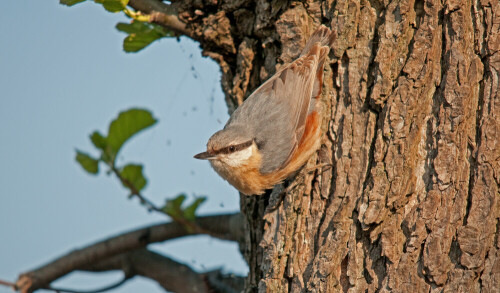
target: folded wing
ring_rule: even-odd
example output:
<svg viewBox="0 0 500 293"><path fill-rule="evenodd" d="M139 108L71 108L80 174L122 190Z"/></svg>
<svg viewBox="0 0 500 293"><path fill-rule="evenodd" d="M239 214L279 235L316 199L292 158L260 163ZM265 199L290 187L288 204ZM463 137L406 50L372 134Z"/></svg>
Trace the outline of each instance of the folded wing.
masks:
<svg viewBox="0 0 500 293"><path fill-rule="evenodd" d="M304 132L306 117L310 110L312 94L321 51L319 43L311 49L311 54L303 56L286 66L257 89L236 111L227 125L245 124L252 120L252 125L256 125L252 134L263 155L261 173L267 173L282 167L292 154Z"/></svg>

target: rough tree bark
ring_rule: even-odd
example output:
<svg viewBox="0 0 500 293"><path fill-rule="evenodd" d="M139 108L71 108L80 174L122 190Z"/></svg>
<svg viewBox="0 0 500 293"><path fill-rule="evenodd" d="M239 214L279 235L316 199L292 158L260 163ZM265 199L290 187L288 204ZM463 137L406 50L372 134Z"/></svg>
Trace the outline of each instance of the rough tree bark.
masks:
<svg viewBox="0 0 500 293"><path fill-rule="evenodd" d="M499 82L500 60L500 5L497 0L453 1L419 0L387 1L364 0L358 1L214 1L173 1L193 38L199 40L204 53L218 62L222 71L222 84L230 113L261 83L278 69L280 65L297 57L307 38L320 23L330 26L339 34L325 73L323 143L317 155L310 160L309 166L324 163L332 164L332 168L308 173L304 170L292 180L299 184L286 196L278 211L266 209L277 193L258 197L241 196L241 209L247 219L246 242L241 247L251 269L246 284L246 292L356 292L360 291L429 292L443 291L500 292L500 142L500 99Z"/></svg>
<svg viewBox="0 0 500 293"><path fill-rule="evenodd" d="M285 63L297 57L309 36L320 23L330 26L338 35L325 70L322 108L324 113L322 146L306 167L284 185L293 185L278 209L270 209L279 200L279 187L263 196L241 196L241 210L245 220L245 240L239 243L250 269L244 288L249 292L500 292L500 38L500 2L496 0L403 0L399 1L353 0L324 1L246 0L194 0L162 2L158 0L130 0L129 6L152 16L152 21L199 41L205 55L214 59L222 69L222 87L231 113L252 91ZM117 267L123 258L131 260L136 253L151 255L145 249L104 260L95 270L104 270ZM313 168L322 163L330 164L330 168ZM26 292L41 288L27 284ZM157 263L170 263L169 259L158 259ZM150 278L162 279L165 275L159 274Z"/></svg>

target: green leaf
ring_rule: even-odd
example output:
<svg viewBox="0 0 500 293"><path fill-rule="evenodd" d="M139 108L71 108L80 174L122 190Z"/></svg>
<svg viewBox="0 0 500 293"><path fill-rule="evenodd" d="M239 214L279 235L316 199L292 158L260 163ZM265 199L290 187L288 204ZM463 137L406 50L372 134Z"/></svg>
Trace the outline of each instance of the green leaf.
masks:
<svg viewBox="0 0 500 293"><path fill-rule="evenodd" d="M120 113L118 117L111 122L106 140L107 145L110 149L113 158L115 158L123 144L134 135L143 130L155 124L157 121L149 111L141 109L131 109Z"/></svg>
<svg viewBox="0 0 500 293"><path fill-rule="evenodd" d="M90 136L91 141L96 148L103 150L105 149L107 144L106 142L106 138L101 134L97 131L94 131Z"/></svg>
<svg viewBox="0 0 500 293"><path fill-rule="evenodd" d="M143 166L136 164L129 164L125 166L120 170L120 175L125 182L121 182L125 187L131 189L131 191L139 191L143 189L146 185L147 181L143 174Z"/></svg>
<svg viewBox="0 0 500 293"><path fill-rule="evenodd" d="M206 197L197 197L194 202L185 208L183 212L185 218L190 221L194 221L195 219L195 213L197 209L206 199Z"/></svg>
<svg viewBox="0 0 500 293"><path fill-rule="evenodd" d="M116 25L116 29L122 32L124 32L128 34L138 33L145 32L151 29L149 25L146 23L138 21L134 21L130 23L119 23Z"/></svg>
<svg viewBox="0 0 500 293"><path fill-rule="evenodd" d="M98 172L98 163L99 161L97 159L93 158L87 154L82 152L78 150L76 150L76 161L81 165L84 170L91 174L97 174Z"/></svg>
<svg viewBox="0 0 500 293"><path fill-rule="evenodd" d="M68 6L72 6L85 1L87 0L60 0L60 4Z"/></svg>
<svg viewBox="0 0 500 293"><path fill-rule="evenodd" d="M177 198L167 200L165 206L161 208L163 212L168 215L175 219L175 218L179 218L183 216L183 213L181 208L182 204L186 198L186 194L181 194L176 197Z"/></svg>
<svg viewBox="0 0 500 293"><path fill-rule="evenodd" d="M137 52L143 49L159 38L163 37L162 35L158 34L155 32L148 32L146 33L135 33L131 34L124 39L123 46L123 50L126 52L130 53Z"/></svg>
<svg viewBox="0 0 500 293"><path fill-rule="evenodd" d="M102 4L104 8L108 11L113 13L123 11L126 7L129 1L130 0L94 0L96 4L97 3Z"/></svg>
<svg viewBox="0 0 500 293"><path fill-rule="evenodd" d="M125 52L137 52L149 45L156 40L165 37L174 36L173 32L170 31L158 25L150 23L139 21L134 21L129 24L127 23L119 23L116 25L116 29L123 32L129 34L124 40L123 44L123 48Z"/></svg>
<svg viewBox="0 0 500 293"><path fill-rule="evenodd" d="M198 208L206 199L205 197L201 197L197 198L189 205L185 208L182 208L182 204L186 201L186 194L179 194L176 198L167 200L165 206L161 208L163 212L173 218L174 220L179 219L184 219L190 221L195 221L195 213Z"/></svg>

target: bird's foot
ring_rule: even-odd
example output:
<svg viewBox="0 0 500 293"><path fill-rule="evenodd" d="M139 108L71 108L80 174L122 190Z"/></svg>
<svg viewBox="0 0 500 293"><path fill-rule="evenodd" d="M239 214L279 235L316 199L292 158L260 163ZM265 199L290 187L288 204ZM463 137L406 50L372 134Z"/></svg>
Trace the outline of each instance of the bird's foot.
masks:
<svg viewBox="0 0 500 293"><path fill-rule="evenodd" d="M321 163L316 165L306 168L304 173L302 175L297 175L300 177L294 179L290 185L283 189L281 184L275 186L270 196L270 201L268 207L266 208L266 212L270 212L274 211L279 208L284 199L285 195L289 193L299 185L301 184L304 178L304 174L309 174L316 171L316 170L320 170L320 174L326 170L330 169L334 165L327 163ZM277 194L275 193L280 192Z"/></svg>

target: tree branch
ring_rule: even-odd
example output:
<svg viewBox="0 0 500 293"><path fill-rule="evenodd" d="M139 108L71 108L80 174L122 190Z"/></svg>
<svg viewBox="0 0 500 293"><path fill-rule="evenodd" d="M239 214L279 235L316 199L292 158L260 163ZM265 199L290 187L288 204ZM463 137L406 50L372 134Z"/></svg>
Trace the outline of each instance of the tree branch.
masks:
<svg viewBox="0 0 500 293"><path fill-rule="evenodd" d="M209 234L210 236L210 231L204 231L203 227L197 225L196 222L193 222L187 219L182 216L178 216L171 214L167 213L157 206L143 195L132 183L123 177L113 162L109 164L111 170L124 186L126 186L131 192L130 197L137 197L142 205L146 206L149 211L153 211L161 213L163 215L168 215L170 218L195 234Z"/></svg>
<svg viewBox="0 0 500 293"><path fill-rule="evenodd" d="M192 33L186 28L186 24L181 21L178 16L175 6L167 4L157 0L130 0L128 5L136 10L151 16L151 22L156 23L179 34L185 35L193 38Z"/></svg>
<svg viewBox="0 0 500 293"><path fill-rule="evenodd" d="M9 281L0 280L0 285L9 287L14 290L16 289L16 285L15 283L7 282Z"/></svg>
<svg viewBox="0 0 500 293"><path fill-rule="evenodd" d="M16 282L16 288L22 292L32 292L37 289L46 287L55 280L75 270L78 270L111 257L134 250L145 247L151 243L160 242L189 235L202 234L206 234L221 239L241 242L243 238L243 225L242 216L238 213L234 214L218 215L199 217L196 220L196 225L202 228L197 231L187 231L184 225L174 222L159 224L139 229L112 237L80 249L75 250L47 264L28 272L21 274Z"/></svg>
<svg viewBox="0 0 500 293"><path fill-rule="evenodd" d="M53 291L59 293L99 293L108 291L119 287L126 283L127 281L131 279L132 276L124 276L121 280L105 287L97 289L91 290L78 290L63 288L57 287L59 288L50 287L44 288L42 289Z"/></svg>
<svg viewBox="0 0 500 293"><path fill-rule="evenodd" d="M205 273L197 273L188 266L173 260L167 257L146 249L140 249L134 251L118 255L104 260L96 264L91 265L82 269L87 271L98 272L113 270L122 270L125 272L132 272L134 276L139 275L157 281L162 287L168 291L177 292L240 292L243 288L243 278L238 276L226 276L221 274L219 270Z"/></svg>
<svg viewBox="0 0 500 293"><path fill-rule="evenodd" d="M149 211L153 211L158 212L164 215L166 214L152 202L140 193L133 184L124 178L123 177L120 173L120 172L115 165L115 164L114 160L113 162L108 164L111 170L120 181L120 182L128 188L131 192L131 197L133 196L137 197L142 205L145 205L148 210Z"/></svg>

